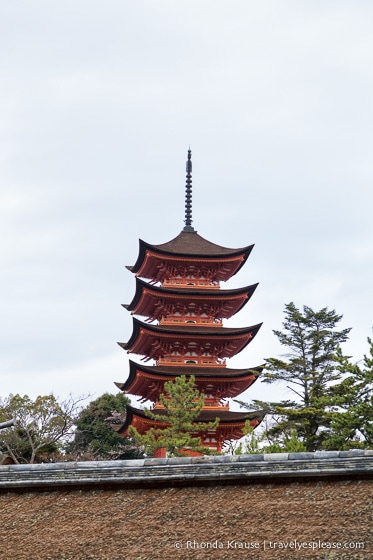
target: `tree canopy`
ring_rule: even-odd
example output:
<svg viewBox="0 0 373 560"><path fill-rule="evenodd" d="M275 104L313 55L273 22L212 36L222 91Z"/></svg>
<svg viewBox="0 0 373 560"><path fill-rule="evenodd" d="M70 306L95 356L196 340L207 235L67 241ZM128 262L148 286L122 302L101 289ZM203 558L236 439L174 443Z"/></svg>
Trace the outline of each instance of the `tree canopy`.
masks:
<svg viewBox="0 0 373 560"><path fill-rule="evenodd" d="M0 423L10 418L14 418L16 423L15 427L11 427L0 431L0 450L7 453L16 463L33 463L43 460L46 456L61 451L67 440L71 437L77 416L81 409L81 403L84 397L75 399L71 396L67 399L61 401L52 394L44 396L39 396L34 400L28 396L16 394L0 400Z"/></svg>
<svg viewBox="0 0 373 560"><path fill-rule="evenodd" d="M370 357L365 356L363 368L351 362L351 358L343 355L341 345L348 339L350 328L338 329L342 317L333 310L323 309L316 311L305 305L301 311L292 303L285 305L285 319L283 323L283 330L273 332L288 352L282 358L267 358L267 366L262 379L264 383L284 382L295 398L276 402L254 401L255 406L260 406L266 410L272 420L265 431L265 438L267 442L266 451L275 451L299 448L309 451L324 449L348 449L352 447L364 447L372 444L372 374L373 354L372 343L370 339Z"/></svg>
<svg viewBox="0 0 373 560"><path fill-rule="evenodd" d="M350 358L344 357L339 350L337 354L337 359L339 363L339 369L343 376L340 382L330 387L321 401L328 408L330 417L330 427L324 445L325 449L337 449L344 450L354 448L373 448L373 341L368 336L369 354L364 355L362 363L353 363Z"/></svg>
<svg viewBox="0 0 373 560"><path fill-rule="evenodd" d="M156 414L150 410L146 411L147 416L164 424L163 428L152 428L142 436L132 425L129 429L130 436L134 438L137 444L143 447L146 454L153 454L158 448L165 448L169 456L181 456L186 454L190 451L195 451L206 454L210 451L202 445L200 436L195 436L196 432L200 434L208 430L214 430L219 422L218 417L214 422L204 423L196 422L204 403L204 396L195 387L195 379L193 375L188 378L184 374L171 381L164 383L165 393L160 396L160 401L164 408L164 413Z"/></svg>
<svg viewBox="0 0 373 560"><path fill-rule="evenodd" d="M92 458L96 460L105 459L125 459L138 457L140 453L138 448L131 439L121 437L113 430L108 420L114 413L123 416L130 401L123 393L111 394L105 393L89 403L87 407L82 410L77 418L75 435L72 443L68 448L68 452L74 456L81 457Z"/></svg>

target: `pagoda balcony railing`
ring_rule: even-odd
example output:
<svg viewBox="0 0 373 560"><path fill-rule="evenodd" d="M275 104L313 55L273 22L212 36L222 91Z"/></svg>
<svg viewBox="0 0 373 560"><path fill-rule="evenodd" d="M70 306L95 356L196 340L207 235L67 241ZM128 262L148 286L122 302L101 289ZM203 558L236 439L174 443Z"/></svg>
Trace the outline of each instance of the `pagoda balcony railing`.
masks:
<svg viewBox="0 0 373 560"><path fill-rule="evenodd" d="M200 325L205 325L211 327L221 327L223 323L222 324L222 319L189 319L179 318L173 319L167 318L168 319L163 318L160 322L160 324L165 325L169 325L178 324L176 325L185 324L191 324L199 326Z"/></svg>
<svg viewBox="0 0 373 560"><path fill-rule="evenodd" d="M208 409L211 410L220 410L218 411L224 410L229 411L229 404L219 404L214 398L214 402L207 402L206 403L207 399L205 399L203 407L204 410ZM151 410L166 410L164 405L159 401L156 401Z"/></svg>
<svg viewBox="0 0 373 560"><path fill-rule="evenodd" d="M220 287L220 283L216 280L213 284L211 281L205 281L199 280L195 281L185 280L167 280L167 279L162 282L162 286L173 287L183 287L183 288L187 287L191 288L196 287L200 287L207 290L211 289L215 290Z"/></svg>
<svg viewBox="0 0 373 560"><path fill-rule="evenodd" d="M206 400L205 403L203 407L203 409L211 409L209 410L215 409L220 411L223 410L229 411L229 405L225 405L217 404L216 402L212 403L206 403Z"/></svg>
<svg viewBox="0 0 373 560"><path fill-rule="evenodd" d="M196 357L192 358L188 357L187 358L179 357L181 358L168 357L163 358L159 358L157 361L157 365L179 365L194 366L192 365L200 366L202 365L208 367L226 367L226 360L220 360L218 361L213 358L206 358Z"/></svg>

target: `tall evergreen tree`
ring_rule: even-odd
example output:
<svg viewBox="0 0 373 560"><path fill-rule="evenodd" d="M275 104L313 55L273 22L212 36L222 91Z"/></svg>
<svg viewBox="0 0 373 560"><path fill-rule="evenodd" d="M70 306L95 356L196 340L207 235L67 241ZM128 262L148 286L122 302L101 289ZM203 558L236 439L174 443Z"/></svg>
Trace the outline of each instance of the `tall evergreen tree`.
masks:
<svg viewBox="0 0 373 560"><path fill-rule="evenodd" d="M160 396L160 401L165 408L164 414L155 414L150 410L145 411L148 417L164 423L164 428L152 428L142 436L132 425L129 429L129 435L134 438L137 444L143 447L146 453L151 454L158 448L165 448L169 456L178 456L186 454L186 449L207 454L209 450L201 444L201 437L196 437L193 433L216 429L219 421L218 417L214 422L197 424L196 420L204 404L204 395L194 388L196 378L192 375L188 378L184 374L174 380L164 383L165 393Z"/></svg>
<svg viewBox="0 0 373 560"><path fill-rule="evenodd" d="M330 387L323 398L322 401L330 412L330 428L324 443L324 448L346 450L353 448L373 448L373 340L368 337L369 349L369 354L364 356L362 364L351 362L350 358L344 357L339 350L337 356L340 371L343 375L342 381Z"/></svg>
<svg viewBox="0 0 373 560"><path fill-rule="evenodd" d="M274 440L283 445L296 434L307 450L312 451L322 448L332 421L325 402L323 398L331 385L340 381L342 377L341 364L337 354L341 344L347 340L350 328L338 330L337 326L342 317L333 310L329 311L326 307L316 312L306 305L301 312L292 302L285 306L285 318L282 331L274 331L281 344L288 349L285 359L271 358L267 360L268 365L262 380L266 383L285 381L288 388L295 396L295 400L265 403L258 401L254 404L261 406L273 415L276 421L267 432L270 441Z"/></svg>

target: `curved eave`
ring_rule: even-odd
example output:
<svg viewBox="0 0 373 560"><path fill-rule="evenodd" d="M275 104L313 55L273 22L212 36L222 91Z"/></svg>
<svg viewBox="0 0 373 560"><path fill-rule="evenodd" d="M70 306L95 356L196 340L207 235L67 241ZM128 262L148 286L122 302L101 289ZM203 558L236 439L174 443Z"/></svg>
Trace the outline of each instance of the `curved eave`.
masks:
<svg viewBox="0 0 373 560"><path fill-rule="evenodd" d="M217 430L232 427L236 428L243 427L246 421L254 422L256 426L262 421L265 415L265 411L257 411L235 412L223 410L219 411L218 409L210 410L203 409L198 417L195 421L196 424L210 422L219 417L219 422ZM143 410L127 405L126 410L126 416L125 420L121 425L111 425L119 435L125 436L130 425L137 425L135 423L146 424L150 427L160 428L164 428L166 425L164 421L159 421L148 418ZM164 415L166 411L159 409L153 409L152 412L156 415Z"/></svg>
<svg viewBox="0 0 373 560"><path fill-rule="evenodd" d="M211 327L198 327L193 325L177 326L155 325L142 323L137 319L133 317L133 331L128 343L118 343L121 347L129 352L150 357L156 357L150 355L145 347L146 339L157 338L167 338L170 340L203 340L207 339L211 341L215 340L221 342L225 340L229 342L240 339L240 345L238 350L225 355L225 357L231 357L242 351L255 336L260 328L262 323L253 326L241 328ZM137 347L140 341L141 348Z"/></svg>
<svg viewBox="0 0 373 560"><path fill-rule="evenodd" d="M166 382L182 375L188 376L195 375L197 385L199 380L207 382L210 379L225 379L228 381L239 381L250 376L254 377L255 381L261 374L265 366L264 364L253 368L244 368L238 369L218 367L203 367L196 365L192 366L186 365L178 366L148 366L139 364L131 360L129 362L129 374L128 378L124 383L116 382L115 385L122 391L132 395L144 396L137 392L136 386L138 374L144 373L148 378L152 378Z"/></svg>
<svg viewBox="0 0 373 560"><path fill-rule="evenodd" d="M150 297L164 297L164 298L176 296L180 298L180 301L186 300L200 299L206 301L213 301L219 299L219 301L225 301L240 296L244 298L233 314L237 313L249 301L257 287L258 283L246 287L228 290L216 289L204 289L191 287L189 288L173 288L157 286L151 284L141 279L136 278L136 289L135 296L129 304L123 304L123 307L129 311L139 315L145 316L141 306L141 301L145 290L148 292Z"/></svg>
<svg viewBox="0 0 373 560"><path fill-rule="evenodd" d="M206 395L208 393L214 398L222 403L224 399L231 398L236 398L251 387L258 377L248 373L247 375L233 378L211 377L207 377L197 376L195 382L195 386L199 392ZM148 376L141 374L136 376L132 383L127 384L116 383L117 387L126 394L136 396L140 402L150 401L154 403L159 401L161 395L165 393L165 383L169 381L173 382L177 376ZM179 372L179 376L183 373Z"/></svg>
<svg viewBox="0 0 373 560"><path fill-rule="evenodd" d="M237 335L252 334L253 338L260 328L262 323L247 327L239 327L233 328L223 327L219 328L215 327L210 327L198 326L189 324L184 326L174 325L157 325L144 323L133 317L133 332L130 339L127 343L118 343L124 348L128 350L136 340L139 334L141 329L150 333L153 333L161 336L165 334L174 336L201 337L222 338Z"/></svg>
<svg viewBox="0 0 373 560"><path fill-rule="evenodd" d="M139 242L139 254L134 266L127 266L127 269L136 274L139 272L144 262L147 252L155 253L161 259L163 255L175 259L178 257L183 258L187 257L199 259L216 260L222 260L237 257L242 257L242 261L234 273L235 275L246 261L252 251L254 244L244 247L236 249L223 247L215 244L204 239L195 232L181 232L176 238L167 243L159 245L152 245L140 239Z"/></svg>

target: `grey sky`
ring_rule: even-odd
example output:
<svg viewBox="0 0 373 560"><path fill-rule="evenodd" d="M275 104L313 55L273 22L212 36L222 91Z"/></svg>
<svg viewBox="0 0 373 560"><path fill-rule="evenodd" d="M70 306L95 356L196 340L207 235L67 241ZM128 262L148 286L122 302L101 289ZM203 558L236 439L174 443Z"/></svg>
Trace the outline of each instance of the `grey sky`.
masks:
<svg viewBox="0 0 373 560"><path fill-rule="evenodd" d="M344 315L342 326L354 329L344 351L361 360L373 325L372 195L373 3L366 1L307 1L191 0L187 1L66 0L62 2L16 0L0 3L0 280L1 284L0 355L1 393L54 394L115 392L114 381L124 381L127 375L127 356L115 341L126 341L131 333L131 319L119 304L131 302L135 285L133 276L123 267L136 261L139 237L151 243L164 243L177 235L183 227L185 163L189 143L193 153L193 225L203 237L229 247L256 245L245 267L228 285L234 287L259 282L259 288L246 308L228 324L242 326L264 321L263 329L245 351L229 363L233 367L255 366L281 351L271 330L281 328L284 304L290 301L317 309L326 306ZM250 394L264 399L268 388L258 385Z"/></svg>

